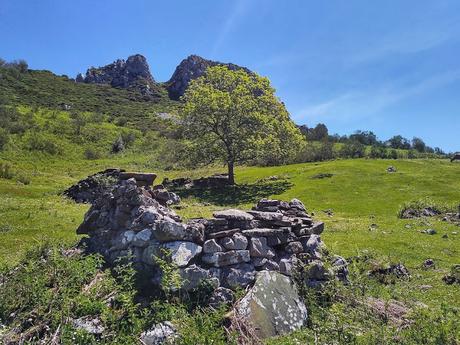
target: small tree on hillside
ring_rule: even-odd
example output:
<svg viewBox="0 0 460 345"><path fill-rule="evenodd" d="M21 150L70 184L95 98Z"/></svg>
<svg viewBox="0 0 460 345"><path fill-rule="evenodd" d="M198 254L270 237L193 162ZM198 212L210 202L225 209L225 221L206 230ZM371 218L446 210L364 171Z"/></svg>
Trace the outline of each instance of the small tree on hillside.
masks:
<svg viewBox="0 0 460 345"><path fill-rule="evenodd" d="M421 138L415 137L412 140L412 148L421 153L425 152L426 148L426 144L425 143Z"/></svg>
<svg viewBox="0 0 460 345"><path fill-rule="evenodd" d="M291 120L284 106L276 97L268 79L241 70L233 71L224 66L209 67L205 75L192 81L183 98L185 102L182 114L185 134L190 141L190 154L195 163L210 163L217 160L223 162L227 165L230 184L234 184L234 164L250 161L265 161L269 164L280 164L285 163L292 159L299 147L303 143L303 139L299 131Z"/></svg>

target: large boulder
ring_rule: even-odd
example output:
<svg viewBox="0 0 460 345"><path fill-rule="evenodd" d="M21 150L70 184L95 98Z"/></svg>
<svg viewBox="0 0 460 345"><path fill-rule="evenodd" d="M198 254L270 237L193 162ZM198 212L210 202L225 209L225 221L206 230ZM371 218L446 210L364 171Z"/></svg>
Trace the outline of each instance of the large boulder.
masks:
<svg viewBox="0 0 460 345"><path fill-rule="evenodd" d="M244 298L236 305L235 310L236 317L245 319L252 326L259 337L264 338L285 334L299 329L304 326L307 320L307 308L300 298L297 289L291 279L275 271L262 271L257 273L255 285L248 292Z"/></svg>

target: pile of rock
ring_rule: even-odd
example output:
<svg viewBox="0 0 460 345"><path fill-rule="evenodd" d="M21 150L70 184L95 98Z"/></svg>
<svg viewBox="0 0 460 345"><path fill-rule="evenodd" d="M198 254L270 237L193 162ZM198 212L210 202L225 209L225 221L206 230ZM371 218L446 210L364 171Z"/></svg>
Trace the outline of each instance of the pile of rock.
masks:
<svg viewBox="0 0 460 345"><path fill-rule="evenodd" d="M110 168L89 176L86 178L81 180L63 192L64 195L79 203L93 203L99 198L108 194L111 194L116 185L121 181L130 179L134 179L138 187L143 187L147 190L149 190L153 197L163 205L167 205L178 204L180 201L180 197L174 193L169 191L162 185L158 185L151 187L157 176L156 174L152 173L128 172L122 169Z"/></svg>
<svg viewBox="0 0 460 345"><path fill-rule="evenodd" d="M91 203L93 202L102 195L110 192L118 181L121 172L125 170L113 168L98 172L81 180L63 192L64 195L79 203Z"/></svg>
<svg viewBox="0 0 460 345"><path fill-rule="evenodd" d="M202 280L209 280L216 286L233 289L246 286L254 282L257 271L277 271L289 277L295 265L302 262L307 265L306 274L307 284L316 285L330 278L331 274L322 263L325 248L319 236L324 228L324 224L313 220L307 213L301 201L294 199L289 202L263 199L249 212L233 209L215 212L212 219L194 219L185 224L170 208L158 200L158 190L138 186L134 178L119 181L113 189L95 202L85 216L84 221L76 231L80 234L89 234L85 241L89 249L103 254L109 263L114 263L118 258L130 255L137 269L147 276L152 284L157 284L162 274L156 263L156 257L164 257L167 251L167 258L179 268L184 284L182 289L194 289ZM343 259L335 262L336 267L347 265Z"/></svg>

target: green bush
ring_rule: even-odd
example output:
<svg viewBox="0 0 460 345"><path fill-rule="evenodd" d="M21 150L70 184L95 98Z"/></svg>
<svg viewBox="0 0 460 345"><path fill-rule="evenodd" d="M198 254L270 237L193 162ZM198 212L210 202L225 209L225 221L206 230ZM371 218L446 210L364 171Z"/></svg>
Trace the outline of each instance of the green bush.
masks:
<svg viewBox="0 0 460 345"><path fill-rule="evenodd" d="M12 179L15 175L13 168L11 164L7 162L0 162L0 178L8 179Z"/></svg>
<svg viewBox="0 0 460 345"><path fill-rule="evenodd" d="M365 146L359 142L355 141L350 141L352 142L348 142L343 145L340 151L340 157L345 158L360 158L364 157L365 151Z"/></svg>
<svg viewBox="0 0 460 345"><path fill-rule="evenodd" d="M334 158L333 147L333 143L327 142L309 142L303 146L301 150L299 151L295 160L297 162L312 162L330 160Z"/></svg>
<svg viewBox="0 0 460 345"><path fill-rule="evenodd" d="M31 181L30 177L24 174L21 173L16 176L16 180L21 183L25 185L29 185L31 182Z"/></svg>
<svg viewBox="0 0 460 345"><path fill-rule="evenodd" d="M58 138L53 135L45 133L37 132L29 132L24 136L25 146L27 150L34 151L38 151L54 155L63 154L63 147L62 149L63 144Z"/></svg>
<svg viewBox="0 0 460 345"><path fill-rule="evenodd" d="M6 145L9 141L9 134L5 129L1 128L0 129L0 150L3 150Z"/></svg>
<svg viewBox="0 0 460 345"><path fill-rule="evenodd" d="M112 153L118 153L124 150L125 149L125 145L122 136L119 136L114 142L112 145Z"/></svg>
<svg viewBox="0 0 460 345"><path fill-rule="evenodd" d="M102 158L103 155L100 150L98 150L94 148L87 148L86 150L85 148L84 155L85 159L90 160L94 160Z"/></svg>
<svg viewBox="0 0 460 345"><path fill-rule="evenodd" d="M105 344L137 344L137 339L141 331L147 326L148 316L135 301L134 274L132 267L124 265L118 266L113 277L109 271L102 271L103 259L97 255L83 255L70 249L48 244L43 244L26 253L22 261L14 268L1 268L0 274L0 319L10 332L3 333L5 343L17 343L20 337L24 343L38 343L37 335L41 340L48 339L57 333L62 344L99 344L101 340L92 335L73 327L72 320L84 316L100 319L106 331ZM43 327L40 333L33 331L38 326Z"/></svg>

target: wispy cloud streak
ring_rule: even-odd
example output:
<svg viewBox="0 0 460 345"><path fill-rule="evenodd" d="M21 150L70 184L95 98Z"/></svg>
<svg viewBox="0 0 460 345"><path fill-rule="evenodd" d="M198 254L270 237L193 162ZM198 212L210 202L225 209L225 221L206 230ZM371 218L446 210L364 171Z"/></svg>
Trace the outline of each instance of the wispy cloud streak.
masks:
<svg viewBox="0 0 460 345"><path fill-rule="evenodd" d="M419 95L436 89L460 80L460 68L449 72L435 75L427 79L408 85L386 85L374 90L354 90L337 96L319 103L308 105L294 114L297 121L301 122L336 121L344 123L357 120L369 118L381 111L393 105L410 97Z"/></svg>
<svg viewBox="0 0 460 345"><path fill-rule="evenodd" d="M243 17L247 10L249 1L243 0L237 0L234 5L231 11L221 27L218 34L216 41L215 41L211 51L211 56L215 57L218 53L228 36L232 31L241 18Z"/></svg>

